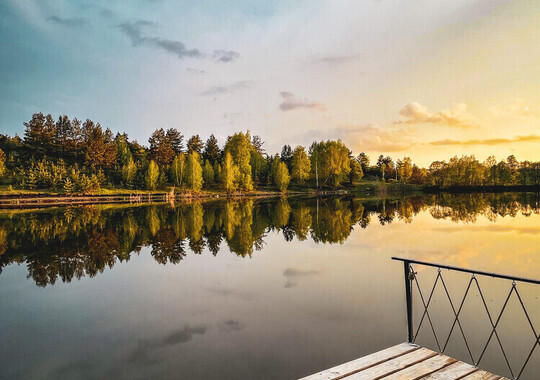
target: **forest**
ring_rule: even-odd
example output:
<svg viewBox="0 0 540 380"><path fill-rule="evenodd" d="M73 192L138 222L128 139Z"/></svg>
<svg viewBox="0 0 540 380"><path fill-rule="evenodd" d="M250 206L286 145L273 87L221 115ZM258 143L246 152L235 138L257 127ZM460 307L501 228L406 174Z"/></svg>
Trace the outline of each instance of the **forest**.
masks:
<svg viewBox="0 0 540 380"><path fill-rule="evenodd" d="M261 137L239 132L227 137L223 147L212 133L205 142L198 134L187 138L175 128L154 130L146 145L130 140L126 133L115 133L88 118L84 121L61 114L56 120L51 114L35 113L26 123L23 137L0 134L0 184L2 189L12 192L31 190L44 190L67 194L90 194L105 189L168 191L172 188L179 192L251 192L255 190L275 190L283 192L292 187L296 190L351 188L362 180L380 183L398 183L440 188L495 186L540 186L540 162L518 161L513 155L498 162L493 155L481 162L474 155L451 158L447 161L435 161L427 168L419 167L408 157L395 159L381 154L374 162L363 151L356 156L341 140L313 142L309 147L285 145L279 154L271 154L265 151Z"/></svg>

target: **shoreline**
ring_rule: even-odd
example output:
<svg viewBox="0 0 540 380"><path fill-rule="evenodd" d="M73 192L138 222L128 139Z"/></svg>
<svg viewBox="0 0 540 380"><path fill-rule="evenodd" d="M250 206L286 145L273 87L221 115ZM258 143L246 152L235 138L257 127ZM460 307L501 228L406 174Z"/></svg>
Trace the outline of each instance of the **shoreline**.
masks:
<svg viewBox="0 0 540 380"><path fill-rule="evenodd" d="M0 209L17 209L42 208L74 205L78 206L98 204L132 204L165 203L174 203L175 201L198 200L238 199L247 198L273 198L285 196L309 196L318 195L316 191L308 191L304 192L296 191L281 192L275 191L257 191L259 192L241 193L186 193L148 192L146 193L140 192L109 194L70 195L49 193L36 193L0 194ZM330 192L326 191L318 194L320 195L333 195L340 194L340 192Z"/></svg>

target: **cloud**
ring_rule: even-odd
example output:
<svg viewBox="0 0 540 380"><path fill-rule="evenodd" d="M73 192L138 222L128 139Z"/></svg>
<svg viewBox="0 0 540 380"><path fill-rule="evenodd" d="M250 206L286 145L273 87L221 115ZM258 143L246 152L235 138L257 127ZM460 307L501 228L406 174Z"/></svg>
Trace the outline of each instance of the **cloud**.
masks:
<svg viewBox="0 0 540 380"><path fill-rule="evenodd" d="M221 62L226 63L231 62L240 58L240 54L238 52L232 51L218 50L214 50L212 57L212 58L218 62Z"/></svg>
<svg viewBox="0 0 540 380"><path fill-rule="evenodd" d="M197 69L189 67L188 68L187 66L186 71L198 74L203 74L208 73L205 70Z"/></svg>
<svg viewBox="0 0 540 380"><path fill-rule="evenodd" d="M235 289L231 288L228 288L221 286L217 287L209 287L203 290L222 297L230 297L239 299L244 300L248 300L252 299L252 295L250 293Z"/></svg>
<svg viewBox="0 0 540 380"><path fill-rule="evenodd" d="M347 63L358 59L360 57L357 55L335 55L333 56L325 56L316 58L315 61L318 62L330 65L339 65Z"/></svg>
<svg viewBox="0 0 540 380"><path fill-rule="evenodd" d="M138 341L136 348L130 356L129 361L133 363L140 363L145 365L154 364L160 362L161 360L151 357L150 353L154 350L186 343L192 340L194 335L203 335L207 332L207 327L202 325L192 327L186 324L182 329L175 331L160 339L142 339Z"/></svg>
<svg viewBox="0 0 540 380"><path fill-rule="evenodd" d="M467 105L463 103L455 104L452 109L443 110L435 113L430 112L427 107L416 102L411 102L404 106L398 113L405 119L395 121L394 124L420 124L429 123L461 128L469 128L478 127L476 120L476 118L467 112Z"/></svg>
<svg viewBox="0 0 540 380"><path fill-rule="evenodd" d="M286 279L285 288L290 288L298 286L299 279L309 277L316 276L320 275L320 272L312 270L306 271L290 268L284 269L283 275Z"/></svg>
<svg viewBox="0 0 540 380"><path fill-rule="evenodd" d="M482 139L483 140L478 139L464 140L465 141L447 139L443 140L433 141L428 144L438 146L453 145L461 145L465 146L476 145L485 145L489 146L505 144L523 142L531 142L540 141L540 135L527 135L525 136L516 136L512 138L504 138Z"/></svg>
<svg viewBox="0 0 540 380"><path fill-rule="evenodd" d="M207 96L225 94L230 93L236 90L249 88L252 83L251 81L237 81L228 86L218 86L212 87L200 93L200 95Z"/></svg>
<svg viewBox="0 0 540 380"><path fill-rule="evenodd" d="M243 330L242 329L246 326L241 321L237 320L234 320L230 319L232 320L227 320L223 321L218 324L218 329L219 331L224 333Z"/></svg>
<svg viewBox="0 0 540 380"><path fill-rule="evenodd" d="M323 103L315 102L311 102L306 99L301 100L296 98L292 93L288 92L280 92L280 95L283 99L282 103L279 106L282 111L288 111L300 108L308 108L315 109L321 111L325 111L326 107Z"/></svg>
<svg viewBox="0 0 540 380"><path fill-rule="evenodd" d="M156 47L176 55L180 58L189 57L201 57L202 53L196 49L187 49L184 43L174 40L163 39L156 37L143 36L142 29L145 27L154 26L154 23L144 20L138 20L136 21L129 21L118 25L121 31L128 36L131 41L133 47L144 45Z"/></svg>
<svg viewBox="0 0 540 380"><path fill-rule="evenodd" d="M79 27L88 25L88 20L85 18L78 17L72 18L62 18L54 15L52 16L47 17L47 20L56 24L71 27Z"/></svg>
<svg viewBox="0 0 540 380"><path fill-rule="evenodd" d="M508 104L498 105L494 105L490 106L487 110L490 116L495 119L500 121L501 120L507 121L512 120L522 120L533 119L537 117L536 113L532 110L528 102L520 98L515 98L514 101Z"/></svg>
<svg viewBox="0 0 540 380"><path fill-rule="evenodd" d="M117 15L114 12L109 9L103 8L99 13L100 16L104 18L109 19L113 18Z"/></svg>
<svg viewBox="0 0 540 380"><path fill-rule="evenodd" d="M311 130L303 134L300 138L303 141L309 142L315 140L340 139L354 151L397 152L409 149L418 143L417 139L408 127L392 128L383 128L374 123L362 125L348 125L322 130Z"/></svg>

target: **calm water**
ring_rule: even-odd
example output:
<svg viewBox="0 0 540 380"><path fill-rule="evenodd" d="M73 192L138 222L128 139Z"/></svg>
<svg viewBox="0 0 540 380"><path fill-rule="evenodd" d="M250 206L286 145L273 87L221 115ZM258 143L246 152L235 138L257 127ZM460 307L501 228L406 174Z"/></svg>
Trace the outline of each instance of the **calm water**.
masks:
<svg viewBox="0 0 540 380"><path fill-rule="evenodd" d="M0 378L86 378L294 379L404 341L406 337L403 266L390 257L401 256L476 269L540 278L540 200L536 194L479 194L368 201L351 198L254 200L126 207L104 206L0 213ZM518 303L513 296L499 324L500 339L517 374L536 340ZM463 329L477 359L492 329L477 292L473 289L463 308ZM442 287L436 288L430 308L436 331L445 337L454 319ZM509 282L479 279L490 310L496 315L511 287ZM540 286L517 285L536 329L540 330ZM480 366L509 376L497 341L493 339ZM443 272L454 303L458 305L470 277ZM470 361L458 329L449 341L449 354ZM437 271L417 268L420 286L428 295ZM522 379L536 379L540 369L540 347L532 357ZM437 348L428 324L419 331L419 343ZM420 298L415 296L415 321L421 320Z"/></svg>

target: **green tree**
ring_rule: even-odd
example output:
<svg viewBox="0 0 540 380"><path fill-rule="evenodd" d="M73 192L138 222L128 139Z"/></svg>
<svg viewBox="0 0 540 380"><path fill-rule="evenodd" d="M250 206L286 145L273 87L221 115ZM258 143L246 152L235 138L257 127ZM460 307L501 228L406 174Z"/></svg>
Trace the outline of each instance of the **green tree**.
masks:
<svg viewBox="0 0 540 380"><path fill-rule="evenodd" d="M69 195L73 194L75 191L75 185L71 180L70 178L66 178L63 186L64 192Z"/></svg>
<svg viewBox="0 0 540 380"><path fill-rule="evenodd" d="M186 159L184 153L178 153L175 157L171 165L170 170L170 175L173 182L176 186L181 186L185 171Z"/></svg>
<svg viewBox="0 0 540 380"><path fill-rule="evenodd" d="M215 182L219 182L221 179L221 166L217 160L214 163L213 167L214 175L214 180Z"/></svg>
<svg viewBox="0 0 540 380"><path fill-rule="evenodd" d="M117 150L112 138L112 133L109 128L103 131L99 123L87 131L87 145L85 161L86 165L92 168L110 168L115 163L117 155Z"/></svg>
<svg viewBox="0 0 540 380"><path fill-rule="evenodd" d="M55 130L54 142L56 146L60 149L61 154L63 157L65 153L69 147L69 143L71 132L72 125L67 115L59 116L59 117L56 123Z"/></svg>
<svg viewBox="0 0 540 380"><path fill-rule="evenodd" d="M349 181L350 184L353 185L355 181L359 180L363 177L363 173L361 164L354 158L350 158L350 170L348 175Z"/></svg>
<svg viewBox="0 0 540 380"><path fill-rule="evenodd" d="M130 151L129 147L127 134L117 134L115 141L117 149L117 156L119 165L123 166L127 164L132 157L131 151Z"/></svg>
<svg viewBox="0 0 540 380"><path fill-rule="evenodd" d="M292 149L290 145L284 145L282 149L280 158L287 166L290 171L291 168L293 156L293 153Z"/></svg>
<svg viewBox="0 0 540 380"><path fill-rule="evenodd" d="M137 173L137 166L133 160L132 157L129 157L127 163L122 166L122 178L124 183L128 188L132 188L134 185L135 178Z"/></svg>
<svg viewBox="0 0 540 380"><path fill-rule="evenodd" d="M241 132L229 137L224 149L224 151L230 153L235 165L238 167L238 182L239 188L246 191L250 191L253 189L252 174L252 169L250 164L251 154L250 156L251 146L251 140L248 135Z"/></svg>
<svg viewBox="0 0 540 380"><path fill-rule="evenodd" d="M254 150L261 155L263 155L265 152L264 147L263 149L264 142L261 138L260 136L256 135L254 136L253 137L251 143Z"/></svg>
<svg viewBox="0 0 540 380"><path fill-rule="evenodd" d="M148 165L146 176L146 185L147 189L154 190L156 189L158 183L159 173L159 168L155 161L151 159Z"/></svg>
<svg viewBox="0 0 540 380"><path fill-rule="evenodd" d="M287 188L289 184L290 180L289 172L285 163L281 162L279 162L275 175L274 179L276 187L281 191L284 192Z"/></svg>
<svg viewBox="0 0 540 380"><path fill-rule="evenodd" d="M206 142L203 155L205 159L209 160L212 164L214 164L218 161L221 156L221 151L218 145L218 142L216 138L212 133Z"/></svg>
<svg viewBox="0 0 540 380"><path fill-rule="evenodd" d="M211 165L209 160L207 159L205 162L205 164L203 170L203 174L204 182L209 185L210 184L214 182L214 171L212 165Z"/></svg>
<svg viewBox="0 0 540 380"><path fill-rule="evenodd" d="M203 185L203 181L202 168L200 164L200 160L199 156L197 152L193 151L187 155L186 170L186 174L185 172L186 180L186 184L189 189L196 192L200 191Z"/></svg>
<svg viewBox="0 0 540 380"><path fill-rule="evenodd" d="M368 156L363 152L362 152L358 155L357 160L360 165L361 165L362 169L362 170L365 174L369 168L370 164L370 160Z"/></svg>
<svg viewBox="0 0 540 380"><path fill-rule="evenodd" d="M408 182L412 174L412 161L410 157L404 157L403 160L398 160L397 163L397 168L399 176L402 182Z"/></svg>
<svg viewBox="0 0 540 380"><path fill-rule="evenodd" d="M333 141L330 140L325 142L315 142L310 146L311 165L311 169L316 177L320 179L324 185L329 182L333 187L337 187L347 176L350 170L349 153L349 149L343 144L341 140Z"/></svg>
<svg viewBox="0 0 540 380"><path fill-rule="evenodd" d="M194 135L189 139L187 144L188 152L189 153L195 152L199 155L201 154L204 144L199 135Z"/></svg>
<svg viewBox="0 0 540 380"><path fill-rule="evenodd" d="M25 128L24 141L28 149L31 156L41 157L47 153L52 148L56 125L51 115L49 114L45 116L42 112L33 114L33 115L30 121L24 123Z"/></svg>
<svg viewBox="0 0 540 380"><path fill-rule="evenodd" d="M175 150L171 141L167 136L163 128L154 131L149 139L150 147L150 159L154 161L161 167L169 167L172 161L175 156Z"/></svg>
<svg viewBox="0 0 540 380"><path fill-rule="evenodd" d="M292 156L292 178L296 181L301 184L305 182L309 178L309 174L311 170L311 163L306 152L304 147L299 146L294 149Z"/></svg>
<svg viewBox="0 0 540 380"><path fill-rule="evenodd" d="M175 154L176 155L182 152L183 146L183 139L184 137L177 129L173 128L169 128L166 133L166 137L172 148Z"/></svg>
<svg viewBox="0 0 540 380"><path fill-rule="evenodd" d="M6 171L6 156L3 150L0 149L0 177L2 177L5 175Z"/></svg>
<svg viewBox="0 0 540 380"><path fill-rule="evenodd" d="M239 172L237 166L235 165L231 154L227 151L225 154L223 165L221 172L221 181L224 188L228 193L234 192L237 188L237 181Z"/></svg>

